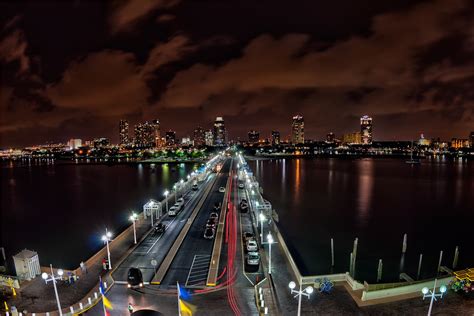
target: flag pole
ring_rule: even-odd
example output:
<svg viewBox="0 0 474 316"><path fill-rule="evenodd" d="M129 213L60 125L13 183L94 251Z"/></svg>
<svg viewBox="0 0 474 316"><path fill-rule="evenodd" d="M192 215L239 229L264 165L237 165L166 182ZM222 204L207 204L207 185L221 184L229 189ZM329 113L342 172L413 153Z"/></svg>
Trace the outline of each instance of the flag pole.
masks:
<svg viewBox="0 0 474 316"><path fill-rule="evenodd" d="M103 307L104 316L107 316L107 313L104 300L104 295L103 291L104 291L102 284L101 276L99 276L99 287L102 299L102 303Z"/></svg>
<svg viewBox="0 0 474 316"><path fill-rule="evenodd" d="M179 283L177 280L177 287L178 303L178 315L181 316L181 312L180 299L180 290Z"/></svg>

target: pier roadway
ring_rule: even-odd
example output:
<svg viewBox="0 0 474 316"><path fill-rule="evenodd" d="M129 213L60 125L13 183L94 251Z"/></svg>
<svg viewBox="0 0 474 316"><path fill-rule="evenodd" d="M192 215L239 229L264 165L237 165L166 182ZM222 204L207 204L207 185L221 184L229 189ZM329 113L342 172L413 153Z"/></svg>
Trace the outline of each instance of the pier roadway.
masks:
<svg viewBox="0 0 474 316"><path fill-rule="evenodd" d="M168 286L176 287L176 282L191 288L200 288L205 287L214 240L205 239L203 236L207 220L208 220L210 213L214 211L214 206L217 202L222 204L225 193L218 192L220 187L226 187L230 167L231 163L231 159L227 159L218 175L215 183L197 215L170 266L161 284L162 289Z"/></svg>
<svg viewBox="0 0 474 316"><path fill-rule="evenodd" d="M192 212L196 206L206 187L212 183L216 174L211 174L204 183L199 186L199 190L195 191L190 191L184 195L185 205L184 209L175 217L166 216L161 220L166 226L166 231L162 234L156 234L153 232L149 233L146 237L115 270L112 275L117 284L125 284L127 279L127 275L129 268L134 267L140 269L142 273L144 282L147 283L151 281L154 275L156 270L161 264ZM173 206L172 199L169 204L169 207Z"/></svg>

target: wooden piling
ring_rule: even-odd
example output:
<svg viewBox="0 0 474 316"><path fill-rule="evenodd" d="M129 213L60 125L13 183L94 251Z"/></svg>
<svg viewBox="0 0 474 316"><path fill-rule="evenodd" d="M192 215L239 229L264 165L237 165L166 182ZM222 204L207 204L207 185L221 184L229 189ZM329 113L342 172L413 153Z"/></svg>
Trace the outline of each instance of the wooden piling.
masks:
<svg viewBox="0 0 474 316"><path fill-rule="evenodd" d="M334 267L334 241L332 237L331 240L331 266Z"/></svg>
<svg viewBox="0 0 474 316"><path fill-rule="evenodd" d="M459 254L459 250L458 246L456 246L454 255L453 264L452 268L455 269L457 266Z"/></svg>
<svg viewBox="0 0 474 316"><path fill-rule="evenodd" d="M382 270L383 266L382 259L379 259L377 273L377 282L380 282L382 275Z"/></svg>
<svg viewBox="0 0 474 316"><path fill-rule="evenodd" d="M421 271L421 267L422 263L423 254L420 254L419 259L418 269L417 274L417 280L419 280Z"/></svg>
<svg viewBox="0 0 474 316"><path fill-rule="evenodd" d="M407 234L405 233L404 235L402 247L402 253L406 253L407 245Z"/></svg>

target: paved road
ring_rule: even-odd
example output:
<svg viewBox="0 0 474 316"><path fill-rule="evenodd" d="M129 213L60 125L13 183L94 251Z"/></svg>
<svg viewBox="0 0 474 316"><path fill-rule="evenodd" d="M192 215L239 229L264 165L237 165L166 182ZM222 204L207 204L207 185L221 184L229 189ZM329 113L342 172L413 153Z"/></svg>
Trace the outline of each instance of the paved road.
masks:
<svg viewBox="0 0 474 316"><path fill-rule="evenodd" d="M218 191L219 187L226 187L231 160L227 159L224 164L213 187L210 192L205 201L180 248L160 286L163 288L170 286L175 288L177 280L181 284L189 287L200 288L204 287L209 267L209 262L212 251L214 241L203 238L204 228L210 213L213 211L215 203L223 203L224 194Z"/></svg>
<svg viewBox="0 0 474 316"><path fill-rule="evenodd" d="M205 182L200 185L200 190L196 191L190 191L184 196L185 206L183 210L175 217L164 216L163 222L167 227L164 234L158 234L150 233L134 250L121 264L113 273L113 278L117 281L122 282L126 282L128 269L132 267L140 268L142 272L144 282L149 282L153 278L156 268L152 264L152 259L156 260L157 266L159 266L168 252L172 245L198 201L203 191L204 187L209 184L215 175L211 174ZM171 207L172 203L168 205Z"/></svg>

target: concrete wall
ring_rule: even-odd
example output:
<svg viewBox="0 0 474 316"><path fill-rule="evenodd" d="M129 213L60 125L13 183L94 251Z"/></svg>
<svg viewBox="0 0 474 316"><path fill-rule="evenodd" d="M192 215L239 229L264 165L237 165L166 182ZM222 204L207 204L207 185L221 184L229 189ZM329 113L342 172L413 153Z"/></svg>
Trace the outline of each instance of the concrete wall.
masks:
<svg viewBox="0 0 474 316"><path fill-rule="evenodd" d="M385 298L390 297L409 294L412 293L420 293L421 297L421 289L424 287L432 288L434 284L434 280L430 280L428 281L399 287L388 289L373 291L363 291L362 297L362 301ZM437 287L442 285L446 285L452 280L452 276L443 278L437 280Z"/></svg>

